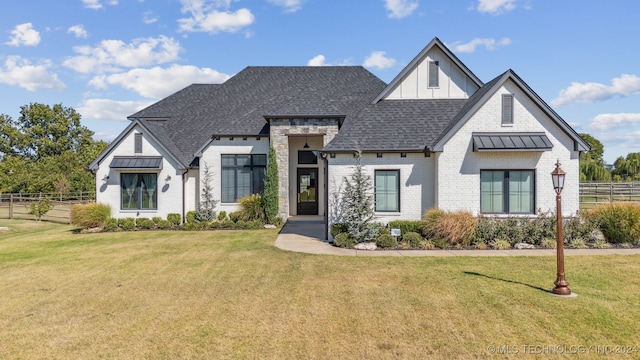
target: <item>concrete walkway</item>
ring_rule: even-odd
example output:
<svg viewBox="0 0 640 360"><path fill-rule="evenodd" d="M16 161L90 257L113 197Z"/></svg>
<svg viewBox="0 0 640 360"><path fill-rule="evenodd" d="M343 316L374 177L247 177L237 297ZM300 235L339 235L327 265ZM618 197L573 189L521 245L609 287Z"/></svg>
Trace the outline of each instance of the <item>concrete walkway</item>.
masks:
<svg viewBox="0 0 640 360"><path fill-rule="evenodd" d="M373 251L338 248L323 240L324 228L323 218L319 216L295 216L289 218L275 241L275 246L284 250L303 253L348 256L403 256L407 257L428 256L442 257L459 256L556 256L556 249L516 250L377 250ZM565 249L565 256L586 255L627 255L640 254L640 248L632 249Z"/></svg>

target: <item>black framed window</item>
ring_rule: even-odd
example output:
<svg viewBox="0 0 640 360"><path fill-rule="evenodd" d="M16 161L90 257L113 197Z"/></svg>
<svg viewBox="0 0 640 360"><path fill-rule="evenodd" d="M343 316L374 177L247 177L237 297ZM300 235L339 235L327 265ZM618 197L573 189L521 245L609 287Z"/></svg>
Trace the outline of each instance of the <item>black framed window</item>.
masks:
<svg viewBox="0 0 640 360"><path fill-rule="evenodd" d="M314 150L301 150L299 151L298 152L298 164L317 164L318 162L318 151Z"/></svg>
<svg viewBox="0 0 640 360"><path fill-rule="evenodd" d="M480 173L481 190L480 207L482 213L505 214L531 214L535 213L535 174L534 170L482 170Z"/></svg>
<svg viewBox="0 0 640 360"><path fill-rule="evenodd" d="M242 155L238 154L236 155L221 155L221 199L222 203L234 203L244 196L252 194L264 194L264 181L266 174L266 170L267 154L250 154Z"/></svg>
<svg viewBox="0 0 640 360"><path fill-rule="evenodd" d="M400 212L400 170L375 170L374 189L375 187L375 211L380 212Z"/></svg>
<svg viewBox="0 0 640 360"><path fill-rule="evenodd" d="M121 191L121 208L125 210L128 209L134 210L145 209L145 210L149 209L153 210L157 209L157 173L121 173L120 177Z"/></svg>

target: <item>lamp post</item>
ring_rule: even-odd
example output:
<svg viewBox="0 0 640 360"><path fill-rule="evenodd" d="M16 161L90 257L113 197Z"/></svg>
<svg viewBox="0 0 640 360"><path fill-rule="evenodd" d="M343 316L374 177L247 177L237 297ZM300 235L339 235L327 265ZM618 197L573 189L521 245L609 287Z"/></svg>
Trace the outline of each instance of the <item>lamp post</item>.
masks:
<svg viewBox="0 0 640 360"><path fill-rule="evenodd" d="M569 285L565 278L564 265L564 242L562 218L561 207L561 193L563 189L566 173L560 167L559 159L556 164L556 169L551 173L554 189L556 193L556 216L557 224L556 228L557 244L557 278L554 283L555 287L551 292L556 295L567 296L572 294L571 289L567 286Z"/></svg>

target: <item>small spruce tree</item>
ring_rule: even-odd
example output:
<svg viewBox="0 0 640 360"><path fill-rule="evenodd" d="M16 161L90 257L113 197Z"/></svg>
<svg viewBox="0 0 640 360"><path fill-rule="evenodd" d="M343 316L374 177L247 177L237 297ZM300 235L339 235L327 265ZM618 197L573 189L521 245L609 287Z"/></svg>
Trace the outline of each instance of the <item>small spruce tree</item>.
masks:
<svg viewBox="0 0 640 360"><path fill-rule="evenodd" d="M278 183L279 179L275 149L271 146L269 150L266 174L264 182L264 188L263 205L267 221L272 224L277 223L279 207L279 187Z"/></svg>
<svg viewBox="0 0 640 360"><path fill-rule="evenodd" d="M369 240L377 236L375 227L372 222L374 218L373 201L373 184L370 176L366 174L361 163L361 154L359 151L356 155L357 164L354 171L350 178L344 177L345 185L342 196L343 207L344 211L343 216L344 222L347 226L349 234L359 242Z"/></svg>
<svg viewBox="0 0 640 360"><path fill-rule="evenodd" d="M195 220L198 222L206 222L214 220L216 216L215 208L218 202L218 201L213 199L213 188L212 184L213 174L210 172L209 167L205 161L205 163L202 183L201 196L201 200L198 204L195 216Z"/></svg>

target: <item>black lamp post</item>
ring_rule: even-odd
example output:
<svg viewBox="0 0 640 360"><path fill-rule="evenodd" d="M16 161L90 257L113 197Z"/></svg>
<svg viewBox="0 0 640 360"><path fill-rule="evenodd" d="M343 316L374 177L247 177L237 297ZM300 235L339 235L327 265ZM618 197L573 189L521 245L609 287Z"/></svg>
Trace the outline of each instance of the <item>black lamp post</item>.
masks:
<svg viewBox="0 0 640 360"><path fill-rule="evenodd" d="M565 278L564 265L564 242L561 206L561 193L563 189L566 173L560 168L560 164L558 159L555 170L551 174L554 188L556 195L557 242L557 278L554 283L555 287L551 292L556 295L567 296L572 294L571 289L567 286L569 285Z"/></svg>

